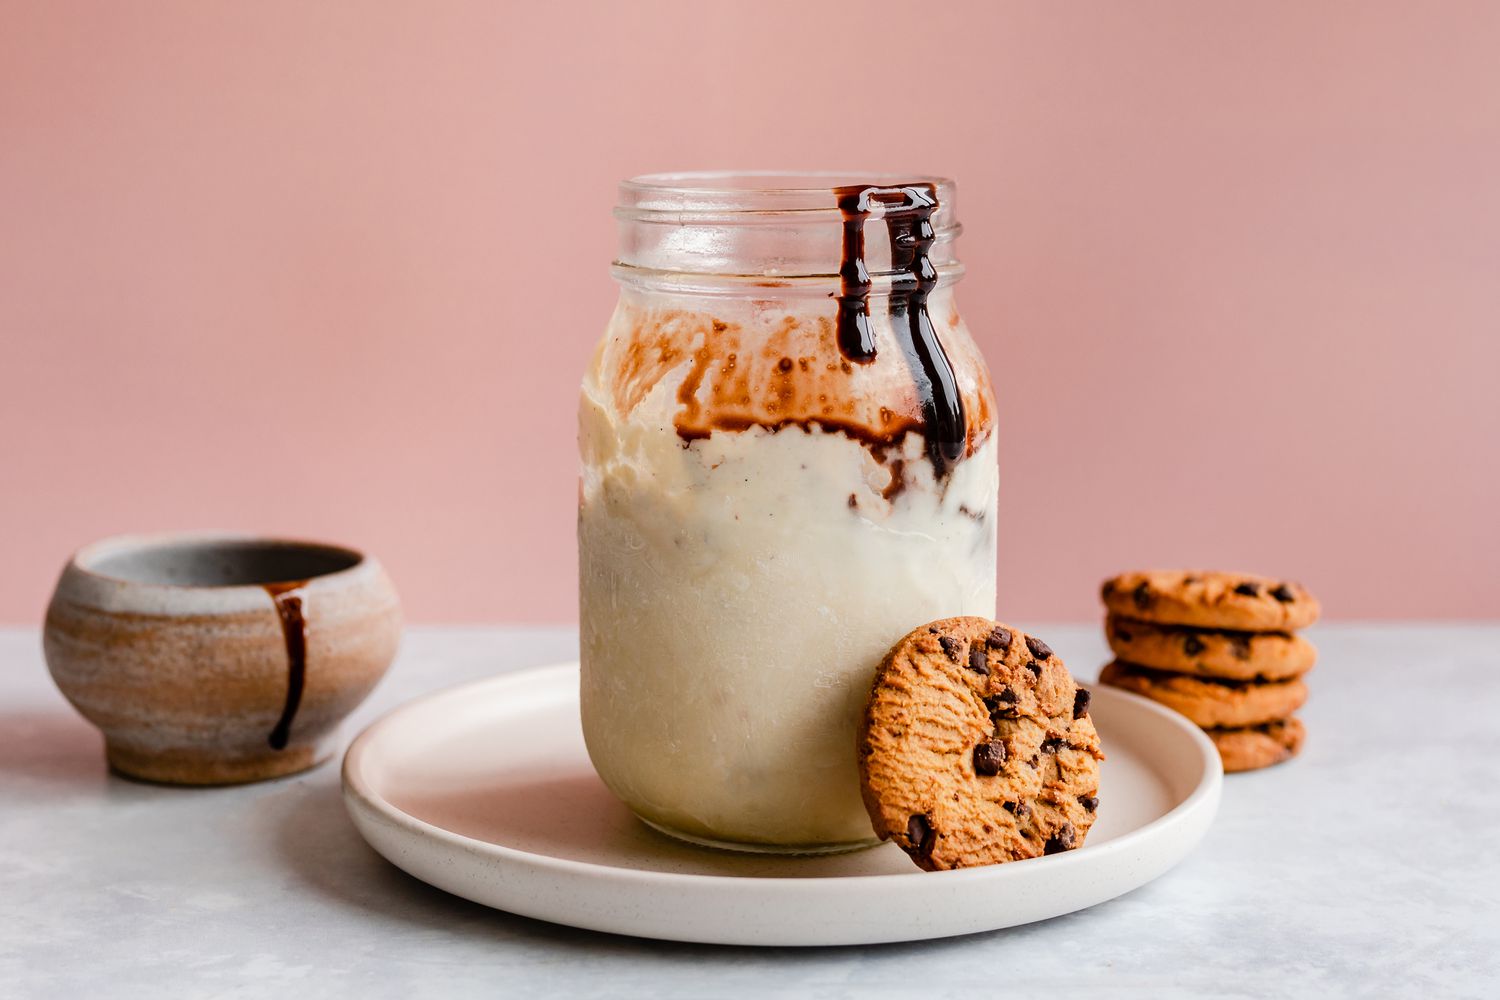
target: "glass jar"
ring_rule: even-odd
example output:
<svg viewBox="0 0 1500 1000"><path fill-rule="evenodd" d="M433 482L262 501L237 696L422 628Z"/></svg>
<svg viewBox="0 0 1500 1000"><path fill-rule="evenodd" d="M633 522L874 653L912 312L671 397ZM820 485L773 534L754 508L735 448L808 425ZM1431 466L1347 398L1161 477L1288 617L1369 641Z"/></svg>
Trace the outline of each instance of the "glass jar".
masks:
<svg viewBox="0 0 1500 1000"><path fill-rule="evenodd" d="M959 230L952 182L932 177L767 174L670 174L636 178L620 188L619 303L583 382L580 413L581 488L579 517L582 723L590 756L604 783L648 824L680 838L720 847L796 853L847 849L874 842L859 788L855 733L877 664L896 639L930 619L995 613L997 463L990 375L957 310L952 287L963 272L952 247Z"/></svg>

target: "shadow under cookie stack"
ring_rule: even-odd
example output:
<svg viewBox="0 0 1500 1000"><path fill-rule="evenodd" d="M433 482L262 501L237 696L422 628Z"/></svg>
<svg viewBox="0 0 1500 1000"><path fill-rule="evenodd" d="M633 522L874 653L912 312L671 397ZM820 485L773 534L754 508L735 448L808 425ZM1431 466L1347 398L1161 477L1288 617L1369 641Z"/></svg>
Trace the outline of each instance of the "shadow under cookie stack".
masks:
<svg viewBox="0 0 1500 1000"><path fill-rule="evenodd" d="M1300 585L1246 574L1184 571L1127 572L1104 582L1101 596L1108 612L1105 629L1115 659L1101 671L1099 681L1145 696L1176 710L1204 729L1219 750L1226 772L1254 770L1280 763L1298 754L1305 736L1304 724L1292 714L1306 702L1307 688L1301 676L1314 666L1317 649L1295 631L1312 624L1319 615L1319 603Z"/></svg>

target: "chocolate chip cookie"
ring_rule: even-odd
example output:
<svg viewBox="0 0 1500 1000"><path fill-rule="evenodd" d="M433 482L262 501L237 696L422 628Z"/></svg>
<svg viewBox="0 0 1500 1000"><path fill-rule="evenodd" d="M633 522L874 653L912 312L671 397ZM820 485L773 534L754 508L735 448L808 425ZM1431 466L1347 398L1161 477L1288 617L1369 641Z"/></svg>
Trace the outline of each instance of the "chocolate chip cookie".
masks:
<svg viewBox="0 0 1500 1000"><path fill-rule="evenodd" d="M1172 674L1116 660L1105 666L1100 675L1100 682L1144 695L1177 711L1202 728L1253 726L1286 718L1306 701L1307 687L1300 679L1258 683Z"/></svg>
<svg viewBox="0 0 1500 1000"><path fill-rule="evenodd" d="M1246 574L1203 571L1145 571L1122 574L1105 581L1100 591L1107 609L1117 615L1158 623L1250 631L1289 630L1307 627L1317 619L1320 609L1318 601L1299 584Z"/></svg>
<svg viewBox="0 0 1500 1000"><path fill-rule="evenodd" d="M916 629L895 644L879 667L859 733L858 753L864 800L877 834L898 844L926 871L1002 863L1081 847L1098 809L1098 762L1103 756L1089 713L1089 691L1079 688L1057 655L1043 641L985 618L963 617L940 620Z"/></svg>
<svg viewBox="0 0 1500 1000"><path fill-rule="evenodd" d="M1252 632L1206 629L1152 623L1111 614L1106 621L1106 634L1111 649L1121 660L1161 670L1236 680L1276 680L1299 676L1312 668L1316 659L1316 647L1300 636L1286 632Z"/></svg>
<svg viewBox="0 0 1500 1000"><path fill-rule="evenodd" d="M1252 727L1207 729L1206 733L1218 749L1226 772L1239 772L1268 767L1288 760L1299 752L1305 737L1305 730L1301 720L1292 717Z"/></svg>

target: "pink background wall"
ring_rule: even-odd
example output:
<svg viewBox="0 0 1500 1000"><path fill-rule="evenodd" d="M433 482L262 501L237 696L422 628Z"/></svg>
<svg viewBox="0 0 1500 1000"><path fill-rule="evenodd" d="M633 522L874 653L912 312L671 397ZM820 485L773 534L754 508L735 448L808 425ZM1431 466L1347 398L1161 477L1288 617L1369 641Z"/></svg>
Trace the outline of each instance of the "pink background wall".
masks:
<svg viewBox="0 0 1500 1000"><path fill-rule="evenodd" d="M0 2L0 620L35 622L66 552L103 533L185 526L227 526L347 540L382 554L417 620L566 620L574 616L574 418L577 377L611 307L612 184L628 174L672 168L848 166L945 172L959 178L969 276L960 300L993 365L1019 368L1023 392L999 400L1004 462L1028 472L1003 482L1001 614L1013 620L1094 617L1097 579L1135 564L1235 566L1301 578L1323 596L1330 617L1481 617L1500 613L1500 4L1373 3L947 4L924 20L911 2L850 6L814 3L47 3Z"/></svg>

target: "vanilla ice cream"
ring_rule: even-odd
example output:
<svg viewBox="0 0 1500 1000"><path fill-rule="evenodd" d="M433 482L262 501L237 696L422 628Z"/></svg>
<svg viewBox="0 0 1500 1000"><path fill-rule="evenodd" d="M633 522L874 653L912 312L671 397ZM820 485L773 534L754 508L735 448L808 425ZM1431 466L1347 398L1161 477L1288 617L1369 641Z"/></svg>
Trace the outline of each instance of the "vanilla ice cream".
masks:
<svg viewBox="0 0 1500 1000"><path fill-rule="evenodd" d="M876 666L893 641L923 622L953 615L994 616L997 466L989 376L945 284L935 282L924 306L962 398L960 457L941 457L926 434L923 373L909 348L907 314L889 307L878 284L867 310L871 336L883 349L871 360L853 364L837 350L838 302L771 286L732 297L627 286L584 380L580 416L581 481L579 520L583 728L593 763L606 784L645 821L686 839L751 849L817 851L858 846L874 836L858 788L855 730Z"/></svg>

